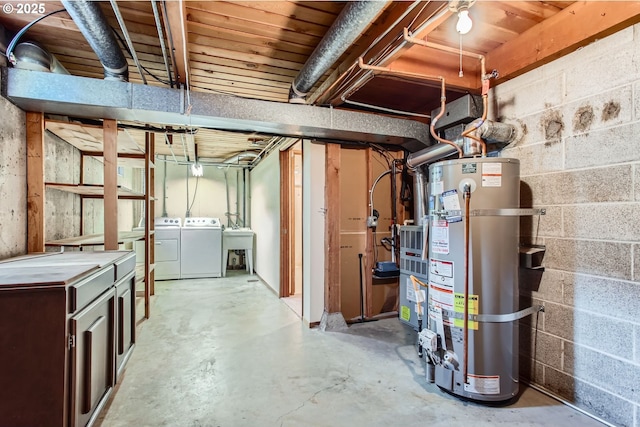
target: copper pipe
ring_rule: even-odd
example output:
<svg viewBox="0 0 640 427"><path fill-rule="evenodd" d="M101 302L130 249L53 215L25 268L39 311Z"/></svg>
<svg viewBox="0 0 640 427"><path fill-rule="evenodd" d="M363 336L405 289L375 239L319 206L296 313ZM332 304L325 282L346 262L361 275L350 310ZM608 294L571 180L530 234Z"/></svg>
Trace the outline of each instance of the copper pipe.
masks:
<svg viewBox="0 0 640 427"><path fill-rule="evenodd" d="M483 99L483 114L479 123L474 127L464 130L461 134L462 137L467 137L473 139L477 141L481 144L482 152L482 157L486 157L486 143L483 139L471 134L481 127L485 121L487 116L488 102L488 95L484 93L482 97Z"/></svg>
<svg viewBox="0 0 640 427"><path fill-rule="evenodd" d="M440 76L426 75L416 73L393 70L387 67L376 66L365 64L362 57L358 57L358 63L359 67L364 70L368 70L382 74L386 74L422 80L439 81L441 82L441 105L440 112L436 117L431 120L430 132L433 137L438 141L455 147L459 154L459 158L463 158L463 151L455 142L444 139L438 136L435 132L435 123L445 114L446 96L446 86L444 77Z"/></svg>
<svg viewBox="0 0 640 427"><path fill-rule="evenodd" d="M459 158L463 158L463 153L462 148L455 143L455 142L444 139L438 136L435 131L435 125L438 120L444 115L446 106L445 83L444 78L441 78L442 83L441 96L441 104L440 113L436 117L431 120L430 128L430 132L433 137L440 142L448 144L456 148L459 154Z"/></svg>
<svg viewBox="0 0 640 427"><path fill-rule="evenodd" d="M482 139L470 134L483 124L486 119L488 104L488 91L489 89L488 78L486 74L486 60L484 55L458 49L411 37L407 28L403 28L404 40L409 43L440 50L451 53L464 55L478 59L480 61L481 73L481 81L483 100L483 113L481 121L476 127L465 130L461 136L473 139L479 142L482 148L482 157L486 157L486 143Z"/></svg>
<svg viewBox="0 0 640 427"><path fill-rule="evenodd" d="M464 383L468 385L468 317L469 309L468 305L469 287L469 225L470 213L469 215L471 191L469 184L465 184L463 196L465 200L464 245L464 265L465 277L464 281L463 322L463 351L464 355L463 372Z"/></svg>
<svg viewBox="0 0 640 427"><path fill-rule="evenodd" d="M436 49L455 54L462 54L462 55L475 58L479 60L481 64L481 77L483 80L486 73L485 66L485 57L484 55L447 46L438 44L424 40L412 37L409 34L408 28L405 27L403 31L404 35L404 40L409 43L416 44L425 47Z"/></svg>
<svg viewBox="0 0 640 427"><path fill-rule="evenodd" d="M414 78L420 80L440 81L444 78L441 76L430 75L426 75L410 72L400 71L391 69L387 67L377 66L365 64L363 58L359 56L358 61L358 65L361 69L365 70L369 70L377 73L395 75L403 77Z"/></svg>

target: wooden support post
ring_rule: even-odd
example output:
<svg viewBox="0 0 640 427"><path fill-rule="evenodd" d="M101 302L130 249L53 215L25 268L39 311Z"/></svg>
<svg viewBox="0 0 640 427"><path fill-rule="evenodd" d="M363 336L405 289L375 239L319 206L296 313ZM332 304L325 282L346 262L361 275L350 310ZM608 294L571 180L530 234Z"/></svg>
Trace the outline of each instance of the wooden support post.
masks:
<svg viewBox="0 0 640 427"><path fill-rule="evenodd" d="M152 161L155 150L155 133L146 132L145 135L145 271L144 290L145 318L150 318L150 296L155 293L155 275L154 271L155 261L155 238L154 229L155 207L155 169Z"/></svg>
<svg viewBox="0 0 640 427"><path fill-rule="evenodd" d="M105 250L118 250L118 238L117 191L117 124L116 120L108 119L103 120L104 148L104 247Z"/></svg>
<svg viewBox="0 0 640 427"><path fill-rule="evenodd" d="M330 313L341 312L341 274L340 251L340 170L341 148L339 144L331 143L326 143L326 171L325 194L326 217L325 226L325 312Z"/></svg>
<svg viewBox="0 0 640 427"><path fill-rule="evenodd" d="M149 172L149 189L151 197L150 198L150 215L148 220L150 225L150 229L154 230L155 206L155 166L153 162L151 162ZM152 270L150 278L151 295L155 295L155 235L153 233L150 245L150 263L154 266L154 270ZM155 152L155 133L150 133L149 159L153 159Z"/></svg>
<svg viewBox="0 0 640 427"><path fill-rule="evenodd" d="M26 112L27 165L27 253L44 252L45 248L45 203L44 199L45 195L44 176L45 172L44 165L44 118L42 113L30 112Z"/></svg>
<svg viewBox="0 0 640 427"><path fill-rule="evenodd" d="M292 233L291 226L292 207L291 202L291 190L290 186L291 172L288 151L280 151L279 155L280 173L280 203L281 207L280 224L281 231L280 236L280 286L279 297L290 297L291 271L291 247L292 241L291 237Z"/></svg>

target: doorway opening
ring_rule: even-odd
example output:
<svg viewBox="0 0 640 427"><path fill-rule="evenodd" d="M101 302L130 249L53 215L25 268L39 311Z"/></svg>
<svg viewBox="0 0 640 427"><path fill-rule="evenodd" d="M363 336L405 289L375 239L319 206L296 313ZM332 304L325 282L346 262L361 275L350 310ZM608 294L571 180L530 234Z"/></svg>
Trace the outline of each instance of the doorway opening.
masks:
<svg viewBox="0 0 640 427"><path fill-rule="evenodd" d="M286 150L280 152L281 188L281 269L280 297L301 319L303 315L302 292L302 185L302 142L298 141Z"/></svg>

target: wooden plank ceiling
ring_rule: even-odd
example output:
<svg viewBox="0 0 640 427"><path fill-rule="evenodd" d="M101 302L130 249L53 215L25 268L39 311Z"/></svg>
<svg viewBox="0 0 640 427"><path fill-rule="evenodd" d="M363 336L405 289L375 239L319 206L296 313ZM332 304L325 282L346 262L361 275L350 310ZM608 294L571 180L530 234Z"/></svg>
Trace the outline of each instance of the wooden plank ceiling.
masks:
<svg viewBox="0 0 640 427"><path fill-rule="evenodd" d="M373 76L354 65L360 56L368 63L408 72L445 76L448 86L449 101L467 92L478 93L481 86L479 60L458 54L403 42L403 29L407 28L413 37L446 47L468 51L486 56L487 70L497 69L500 77L490 84L497 84L572 51L594 40L640 21L640 2L504 1L474 1L469 11L475 25L470 33L461 37L455 30L456 16L448 7L453 2L435 1L413 2L389 2L384 10L315 85L306 101L320 105L381 112L374 107L415 112L414 119L428 121L427 115L439 104L440 92L433 84L389 76ZM168 64L164 60L153 4L149 1L118 1L117 6L123 17L148 84L175 87L188 85L189 89L278 102L287 102L291 83L347 3L335 1L183 1L156 1ZM70 16L64 11L48 17L31 27L21 39L35 41L52 53L72 75L102 79L104 69ZM259 152L274 136L270 135L228 133L210 129L198 129L194 135L159 133L156 139L157 154L183 158L191 137L190 148L200 160L220 161L242 152ZM4 41L0 38L0 47L4 50L15 33L43 13L17 13L23 3L13 2L14 11L0 15L0 24L8 31ZM143 83L137 67L124 45L124 36L110 2L103 1L100 5L110 25L118 35L129 64L130 82ZM47 13L65 8L60 2L48 1L44 3ZM137 146L143 146L138 131L129 131ZM354 103L372 105L365 108ZM149 124L162 128L162 123ZM463 76L458 77L462 64Z"/></svg>

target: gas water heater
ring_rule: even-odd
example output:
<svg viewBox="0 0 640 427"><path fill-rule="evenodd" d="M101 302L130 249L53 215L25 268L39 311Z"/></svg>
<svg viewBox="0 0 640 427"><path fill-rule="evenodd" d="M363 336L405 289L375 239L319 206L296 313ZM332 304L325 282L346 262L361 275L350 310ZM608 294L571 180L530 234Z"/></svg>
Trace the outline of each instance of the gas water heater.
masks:
<svg viewBox="0 0 640 427"><path fill-rule="evenodd" d="M505 401L518 394L518 317L519 297L518 287L519 205L520 197L519 160L507 158L484 157L480 158L463 158L431 164L429 168L429 257L427 327L419 333L419 340L427 360L427 377L443 389L466 398L487 401Z"/></svg>

